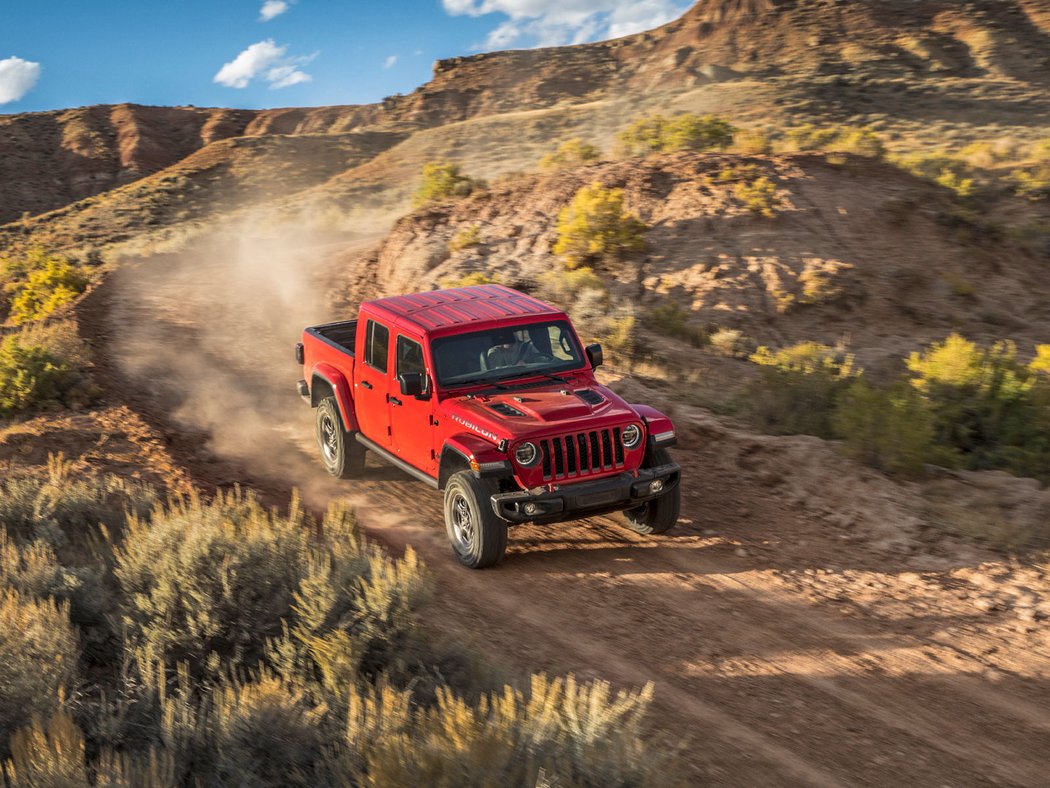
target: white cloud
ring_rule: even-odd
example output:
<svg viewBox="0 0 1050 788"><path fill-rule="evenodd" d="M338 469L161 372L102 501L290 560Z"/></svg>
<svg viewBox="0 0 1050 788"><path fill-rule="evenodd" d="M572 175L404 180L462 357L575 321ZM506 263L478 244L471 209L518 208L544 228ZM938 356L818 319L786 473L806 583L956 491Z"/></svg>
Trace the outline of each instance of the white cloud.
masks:
<svg viewBox="0 0 1050 788"><path fill-rule="evenodd" d="M393 67L398 61L398 55L389 55L385 60L383 66L384 69L389 69Z"/></svg>
<svg viewBox="0 0 1050 788"><path fill-rule="evenodd" d="M232 61L225 64L214 77L214 82L232 88L246 88L255 78L260 76L270 84L271 89L278 89L310 81L313 78L299 67L311 61L316 55L293 57L286 57L287 46L277 46L272 38L251 45L244 50Z"/></svg>
<svg viewBox="0 0 1050 788"><path fill-rule="evenodd" d="M0 105L19 100L34 87L39 78L41 67L39 63L24 60L18 57L13 56L0 61Z"/></svg>
<svg viewBox="0 0 1050 788"><path fill-rule="evenodd" d="M269 21L278 16L284 13L289 9L290 5L286 0L265 0L261 7L259 21L264 22Z"/></svg>
<svg viewBox="0 0 1050 788"><path fill-rule="evenodd" d="M482 48L493 49L515 46L553 46L621 36L653 28L672 20L684 12L686 5L680 5L674 0L441 0L447 14L479 17L494 13L508 17L489 33Z"/></svg>

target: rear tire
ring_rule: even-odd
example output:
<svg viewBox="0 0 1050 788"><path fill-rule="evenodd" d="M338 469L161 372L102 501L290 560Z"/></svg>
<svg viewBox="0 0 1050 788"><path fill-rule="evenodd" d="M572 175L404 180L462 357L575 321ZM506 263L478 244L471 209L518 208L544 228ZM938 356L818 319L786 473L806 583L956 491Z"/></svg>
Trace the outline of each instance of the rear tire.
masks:
<svg viewBox="0 0 1050 788"><path fill-rule="evenodd" d="M318 406L315 414L316 434L323 464L329 475L345 479L354 478L360 475L364 468L366 448L357 441L354 433L347 432L344 428L335 397L325 397Z"/></svg>
<svg viewBox="0 0 1050 788"><path fill-rule="evenodd" d="M494 486L477 478L469 471L458 471L449 480L444 491L444 513L447 535L457 559L466 566L473 569L487 568L498 563L505 553L507 542L507 524L495 514L491 504L491 496L495 491Z"/></svg>
<svg viewBox="0 0 1050 788"><path fill-rule="evenodd" d="M642 534L662 534L672 529L677 522L680 512L680 484L676 486L659 497L623 512L632 530ZM667 449L655 449L642 467L656 467L673 462Z"/></svg>

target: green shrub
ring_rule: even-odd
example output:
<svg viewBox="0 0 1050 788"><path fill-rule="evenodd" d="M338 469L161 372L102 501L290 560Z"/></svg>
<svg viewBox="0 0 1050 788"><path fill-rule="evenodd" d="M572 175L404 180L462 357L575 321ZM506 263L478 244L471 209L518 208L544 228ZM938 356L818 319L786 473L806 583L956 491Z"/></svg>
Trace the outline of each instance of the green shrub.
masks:
<svg viewBox="0 0 1050 788"><path fill-rule="evenodd" d="M601 159L601 150L595 146L578 138L573 138L561 144L554 152L546 154L540 161L540 168L544 170L553 170L595 162Z"/></svg>
<svg viewBox="0 0 1050 788"><path fill-rule="evenodd" d="M559 212L557 227L558 238L552 251L562 257L569 268L577 268L593 263L612 264L621 260L628 254L641 251L645 248L644 232L648 229L646 225L623 208L623 189L605 188L599 182L579 189L570 204Z"/></svg>
<svg viewBox="0 0 1050 788"><path fill-rule="evenodd" d="M1 276L6 282L3 289L10 294L11 304L9 319L16 326L48 316L62 306L72 301L86 289L89 279L67 259L61 256L49 253L42 249L34 249L19 258L3 260Z"/></svg>
<svg viewBox="0 0 1050 788"><path fill-rule="evenodd" d="M930 153L919 152L897 157L892 160L895 165L921 178L932 181L943 187L951 190L961 197L971 197L976 191L976 175L967 161L945 152L939 151Z"/></svg>
<svg viewBox="0 0 1050 788"><path fill-rule="evenodd" d="M1045 160L1029 167L1016 169L1011 173L1010 178L1014 185L1015 192L1019 195L1035 201L1050 198L1050 160Z"/></svg>
<svg viewBox="0 0 1050 788"><path fill-rule="evenodd" d="M988 348L982 348L957 334L953 334L941 343L936 343L921 353L914 353L907 359L907 368L912 375L911 384L925 397L934 416L934 440L946 452L950 452L959 464L974 470L996 468L1046 479L1050 474L1050 414L1043 400L1044 384L1042 366L1048 352L1039 347L1034 361L1028 366L1020 362L1013 342L999 342Z"/></svg>
<svg viewBox="0 0 1050 788"><path fill-rule="evenodd" d="M704 329L689 322L690 312L681 308L675 301L649 309L645 320L653 330L663 335L679 339L698 347L703 346L707 341L707 335Z"/></svg>
<svg viewBox="0 0 1050 788"><path fill-rule="evenodd" d="M93 391L85 371L86 361L84 347L71 324L64 323L45 327L32 327L0 338L0 419L9 418L21 412L43 406L60 404L65 405L82 404L92 396Z"/></svg>
<svg viewBox="0 0 1050 788"><path fill-rule="evenodd" d="M8 737L16 730L29 722L34 716L47 717L59 707L62 693L71 691L76 677L77 635L69 620L68 606L49 599L33 599L8 588L0 590L0 671L0 755L7 753Z"/></svg>
<svg viewBox="0 0 1050 788"><path fill-rule="evenodd" d="M842 394L832 419L833 432L843 439L847 452L856 459L887 472L914 475L920 472L924 463L933 459L933 416L927 404L911 386L901 383L886 390L871 387L863 378L856 378Z"/></svg>
<svg viewBox="0 0 1050 788"><path fill-rule="evenodd" d="M760 346L750 359L763 368L759 383L751 387L749 405L752 415L764 430L776 434L790 434L803 433L828 438L834 434L831 421L839 396L859 372L855 369L852 355L831 347L812 342L802 342L776 351Z"/></svg>
<svg viewBox="0 0 1050 788"><path fill-rule="evenodd" d="M480 244L480 227L477 225L472 225L455 233L448 243L448 249L451 254Z"/></svg>
<svg viewBox="0 0 1050 788"><path fill-rule="evenodd" d="M845 126L837 126L819 127L812 124L807 124L787 131L786 136L789 148L800 151L818 151L845 152L873 158L882 158L886 150L882 138L872 130L865 128Z"/></svg>
<svg viewBox="0 0 1050 788"><path fill-rule="evenodd" d="M753 181L742 181L737 183L734 188L734 194L752 213L769 218L775 217L778 209L783 205L782 201L778 195L776 184L765 175Z"/></svg>
<svg viewBox="0 0 1050 788"><path fill-rule="evenodd" d="M686 114L670 117L657 114L639 119L620 132L617 139L622 155L631 156L689 150L699 151L716 149L723 150L732 145L736 129L723 119L713 115Z"/></svg>
<svg viewBox="0 0 1050 788"><path fill-rule="evenodd" d="M432 202L470 195L474 191L484 186L483 182L471 178L463 174L459 164L447 161L431 161L424 165L421 182L413 198L414 207L419 207Z"/></svg>
<svg viewBox="0 0 1050 788"><path fill-rule="evenodd" d="M742 181L752 181L760 177L763 170L758 165L752 164L741 164L723 167L715 176L716 180L723 183L734 183Z"/></svg>

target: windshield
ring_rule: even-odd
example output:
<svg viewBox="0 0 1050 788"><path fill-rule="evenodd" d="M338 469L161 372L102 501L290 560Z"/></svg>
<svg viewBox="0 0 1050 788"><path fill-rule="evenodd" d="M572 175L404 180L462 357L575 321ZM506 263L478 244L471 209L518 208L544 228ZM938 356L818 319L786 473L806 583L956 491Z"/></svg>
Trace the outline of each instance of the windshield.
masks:
<svg viewBox="0 0 1050 788"><path fill-rule="evenodd" d="M444 387L453 387L518 378L542 374L553 374L577 368L581 365L583 357L574 334L566 321L549 321L510 328L500 327L436 339L431 346L437 380Z"/></svg>

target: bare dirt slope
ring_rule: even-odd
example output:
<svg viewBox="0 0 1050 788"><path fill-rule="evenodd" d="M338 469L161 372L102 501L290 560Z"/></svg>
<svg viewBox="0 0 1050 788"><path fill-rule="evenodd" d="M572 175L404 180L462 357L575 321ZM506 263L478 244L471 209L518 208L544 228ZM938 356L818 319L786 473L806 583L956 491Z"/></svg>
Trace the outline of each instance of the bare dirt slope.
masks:
<svg viewBox="0 0 1050 788"><path fill-rule="evenodd" d="M680 752L696 780L723 785L1045 785L1045 754L1050 743L1050 642L1044 593L1050 586L1046 567L1021 567L927 531L911 493L846 462L817 439L760 437L728 429L701 412L678 409L683 441L674 454L684 467L685 496L680 527L664 538L640 538L612 517L564 526L516 528L505 564L491 572L468 572L453 561L443 533L439 495L390 468L374 466L359 483L334 483L315 460L310 411L296 398L290 345L301 323L322 318L325 284L335 272L315 263L325 255L305 242L274 250L270 280L242 262L252 253L230 241L183 256L163 256L120 270L81 309L82 331L96 349L112 396L124 398L170 441L170 448L199 484L249 483L278 503L297 485L315 507L341 496L355 503L369 532L395 549L410 544L422 554L434 575L436 624L465 638L512 674L539 669L608 678L625 686L656 682L655 729ZM660 394L627 379L614 384L635 398L659 400ZM250 300L229 297L257 276Z"/></svg>

